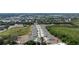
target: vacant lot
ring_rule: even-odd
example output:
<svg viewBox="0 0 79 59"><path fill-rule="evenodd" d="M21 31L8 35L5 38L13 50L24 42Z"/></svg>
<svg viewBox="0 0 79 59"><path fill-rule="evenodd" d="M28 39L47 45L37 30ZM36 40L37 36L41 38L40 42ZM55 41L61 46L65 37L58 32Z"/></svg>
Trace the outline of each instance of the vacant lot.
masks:
<svg viewBox="0 0 79 59"><path fill-rule="evenodd" d="M5 30L7 31L1 32L0 33L0 44L8 44L16 40L18 36L25 35L29 33L31 28L32 27L29 26L25 27L18 27Z"/></svg>
<svg viewBox="0 0 79 59"><path fill-rule="evenodd" d="M75 45L79 44L79 27L75 27L69 24L69 26L67 23L67 27L65 23L65 25L61 24L57 24L59 25L48 26L47 28L49 32L53 35L55 35L55 36L60 38L62 42L63 42L69 45Z"/></svg>
<svg viewBox="0 0 79 59"><path fill-rule="evenodd" d="M79 26L79 18L75 18L77 19L73 19L72 22L74 24L77 26Z"/></svg>

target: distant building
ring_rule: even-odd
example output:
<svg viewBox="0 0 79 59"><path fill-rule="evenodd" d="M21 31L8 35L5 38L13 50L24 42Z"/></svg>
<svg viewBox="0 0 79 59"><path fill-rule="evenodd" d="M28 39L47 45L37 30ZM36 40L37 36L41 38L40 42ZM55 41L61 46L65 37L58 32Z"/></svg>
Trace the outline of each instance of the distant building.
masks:
<svg viewBox="0 0 79 59"><path fill-rule="evenodd" d="M9 29L17 27L23 27L23 24L14 24L16 25L9 26L9 28L7 29Z"/></svg>
<svg viewBox="0 0 79 59"><path fill-rule="evenodd" d="M66 19L65 22L70 22L71 21L70 17L69 19Z"/></svg>
<svg viewBox="0 0 79 59"><path fill-rule="evenodd" d="M0 30L4 30L5 29L5 25L0 25Z"/></svg>
<svg viewBox="0 0 79 59"><path fill-rule="evenodd" d="M5 22L11 22L11 20L0 20L0 21Z"/></svg>

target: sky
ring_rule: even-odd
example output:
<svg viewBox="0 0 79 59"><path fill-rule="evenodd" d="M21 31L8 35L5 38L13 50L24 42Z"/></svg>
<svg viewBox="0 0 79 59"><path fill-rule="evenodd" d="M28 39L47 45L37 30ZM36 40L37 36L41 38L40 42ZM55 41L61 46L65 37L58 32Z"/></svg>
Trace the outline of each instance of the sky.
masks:
<svg viewBox="0 0 79 59"><path fill-rule="evenodd" d="M78 0L0 0L0 13L79 13L79 10L78 5L79 5L78 2L79 4Z"/></svg>

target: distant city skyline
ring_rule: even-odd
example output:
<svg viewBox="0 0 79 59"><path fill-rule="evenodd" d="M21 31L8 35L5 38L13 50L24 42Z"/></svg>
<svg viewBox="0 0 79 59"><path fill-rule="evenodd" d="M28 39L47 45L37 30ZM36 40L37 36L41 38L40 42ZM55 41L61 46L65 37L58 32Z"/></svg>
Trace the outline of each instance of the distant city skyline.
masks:
<svg viewBox="0 0 79 59"><path fill-rule="evenodd" d="M0 13L0 16L12 16L25 15L31 15L29 16L33 15L31 16L38 15L50 15L59 16L57 15L66 16L79 16L79 13Z"/></svg>

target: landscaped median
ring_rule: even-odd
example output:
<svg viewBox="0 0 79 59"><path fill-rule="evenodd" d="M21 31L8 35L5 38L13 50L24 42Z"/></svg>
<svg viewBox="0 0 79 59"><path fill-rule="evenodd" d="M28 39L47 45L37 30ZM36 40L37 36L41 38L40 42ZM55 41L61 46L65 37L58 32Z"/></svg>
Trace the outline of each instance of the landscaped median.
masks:
<svg viewBox="0 0 79 59"><path fill-rule="evenodd" d="M26 26L28 27L17 27L9 29L5 30L7 31L1 32L0 33L0 44L17 44L15 41L19 35L20 36L25 35L29 33L31 29L31 26Z"/></svg>
<svg viewBox="0 0 79 59"><path fill-rule="evenodd" d="M56 25L58 26L52 25L54 26L48 26L47 29L51 34L59 38L60 38L61 41L69 45L78 45L79 43L79 28L78 27L68 26L62 26Z"/></svg>

